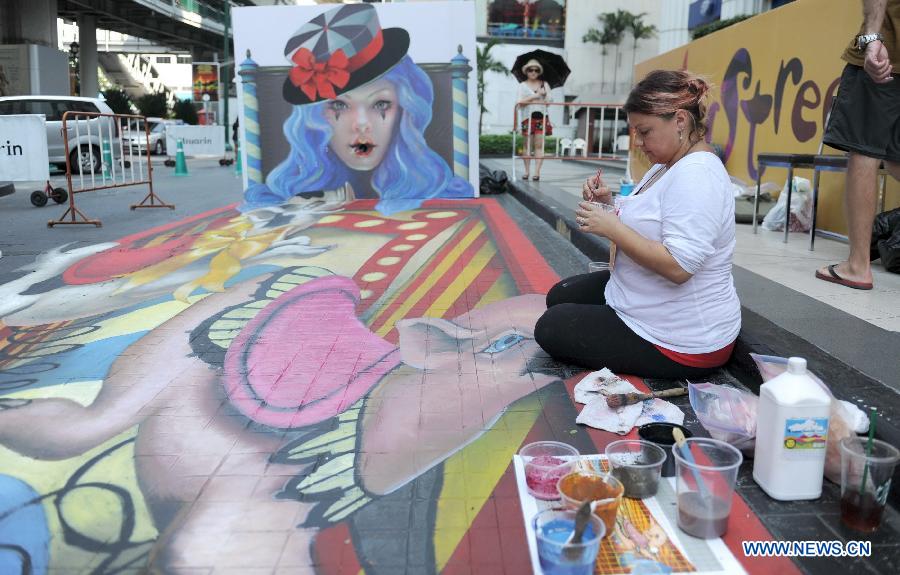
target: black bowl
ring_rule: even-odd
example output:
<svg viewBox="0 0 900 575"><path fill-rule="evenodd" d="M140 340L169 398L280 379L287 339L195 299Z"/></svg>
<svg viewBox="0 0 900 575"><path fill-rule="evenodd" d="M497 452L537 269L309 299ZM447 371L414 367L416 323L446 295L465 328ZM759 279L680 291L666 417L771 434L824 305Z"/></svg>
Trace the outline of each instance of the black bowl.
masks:
<svg viewBox="0 0 900 575"><path fill-rule="evenodd" d="M676 470L674 457L672 453L672 446L675 442L673 435L673 429L677 428L681 430L685 437L688 438L693 436L692 432L683 426L677 424L665 422L657 422L643 425L638 428L639 438L656 444L666 452L666 459L663 465L661 473L663 477L671 477L675 475Z"/></svg>

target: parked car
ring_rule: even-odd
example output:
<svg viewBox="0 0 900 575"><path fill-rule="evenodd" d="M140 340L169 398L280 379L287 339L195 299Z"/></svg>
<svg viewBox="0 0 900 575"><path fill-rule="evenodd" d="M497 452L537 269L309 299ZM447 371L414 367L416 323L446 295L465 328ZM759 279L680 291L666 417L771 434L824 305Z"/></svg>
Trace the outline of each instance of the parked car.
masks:
<svg viewBox="0 0 900 575"><path fill-rule="evenodd" d="M146 121L149 128L149 146L152 154L161 155L166 154L166 127L183 124L183 120L178 120L149 117ZM133 153L138 154L145 152L144 148L146 137L144 131L145 129L143 121L137 121L131 123L131 133L126 132L123 136L126 145L130 145Z"/></svg>
<svg viewBox="0 0 900 575"><path fill-rule="evenodd" d="M101 98L93 98L66 96L33 96L22 96L0 97L0 115L27 114L42 114L46 117L49 163L65 169L66 158L62 127L62 115L67 111L90 112L113 114L111 109ZM118 127L113 118L99 117L91 119L67 122L68 132L69 155L73 173L90 173L93 166L93 172L99 174L102 170L102 140L111 140L111 149L116 160L120 159L121 149L118 143Z"/></svg>

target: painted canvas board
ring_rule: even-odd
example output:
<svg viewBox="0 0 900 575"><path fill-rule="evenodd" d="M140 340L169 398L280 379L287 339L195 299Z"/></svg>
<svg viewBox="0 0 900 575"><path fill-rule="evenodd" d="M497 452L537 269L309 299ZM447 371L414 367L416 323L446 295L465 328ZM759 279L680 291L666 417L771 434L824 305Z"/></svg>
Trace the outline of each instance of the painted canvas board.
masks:
<svg viewBox="0 0 900 575"><path fill-rule="evenodd" d="M242 211L281 204L296 196L325 198L329 200L378 199L377 209L384 214L415 208L428 198L474 198L477 188L477 134L468 128L476 125L474 4L468 1L375 5L371 4L255 7L234 9L235 50L246 193Z"/></svg>

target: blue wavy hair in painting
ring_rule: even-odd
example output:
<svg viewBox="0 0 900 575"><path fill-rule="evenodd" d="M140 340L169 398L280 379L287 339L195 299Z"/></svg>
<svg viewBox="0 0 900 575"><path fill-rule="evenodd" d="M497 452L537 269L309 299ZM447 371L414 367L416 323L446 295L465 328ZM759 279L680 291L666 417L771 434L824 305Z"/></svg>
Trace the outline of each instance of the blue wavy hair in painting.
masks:
<svg viewBox="0 0 900 575"><path fill-rule="evenodd" d="M445 161L426 144L424 133L432 118L433 87L430 78L406 55L402 60L381 77L394 85L402 113L390 147L381 163L373 172L372 186L381 197L375 209L387 214L418 207L424 200L437 197L472 197L473 189L469 182L454 175ZM266 183L252 186L246 191L241 210L246 211L260 207L279 204L300 193L336 189L348 182L348 167L332 153L327 153L327 146L332 136L332 129L324 114L328 101L296 106L284 126L284 133L291 146L291 153L266 177Z"/></svg>

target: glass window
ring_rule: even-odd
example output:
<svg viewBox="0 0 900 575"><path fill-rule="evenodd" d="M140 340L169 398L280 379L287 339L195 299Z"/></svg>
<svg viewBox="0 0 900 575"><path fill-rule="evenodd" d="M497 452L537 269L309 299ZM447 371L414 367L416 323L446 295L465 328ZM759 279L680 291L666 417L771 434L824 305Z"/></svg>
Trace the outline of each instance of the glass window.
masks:
<svg viewBox="0 0 900 575"><path fill-rule="evenodd" d="M156 58L156 63L163 64L169 64L172 62L172 58L169 56L160 56Z"/></svg>
<svg viewBox="0 0 900 575"><path fill-rule="evenodd" d="M55 107L56 102L41 100L30 100L24 102L26 113L31 114L41 114L45 115L47 121L61 121L63 111L59 111L58 107Z"/></svg>
<svg viewBox="0 0 900 575"><path fill-rule="evenodd" d="M22 114L29 113L25 111L24 101L12 100L14 101L10 101L0 102L0 115L5 115Z"/></svg>
<svg viewBox="0 0 900 575"><path fill-rule="evenodd" d="M180 64L191 64L192 62L192 58L188 56L181 56L177 57L177 63Z"/></svg>
<svg viewBox="0 0 900 575"><path fill-rule="evenodd" d="M565 0L491 0L488 5L488 35L503 37L556 38L563 38L565 30Z"/></svg>
<svg viewBox="0 0 900 575"><path fill-rule="evenodd" d="M72 101L68 103L68 109L81 112L86 112L99 113L100 111L95 104L91 102L79 101Z"/></svg>

